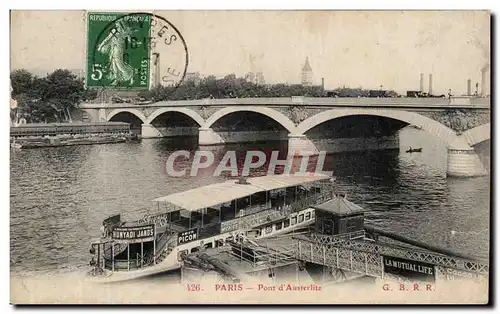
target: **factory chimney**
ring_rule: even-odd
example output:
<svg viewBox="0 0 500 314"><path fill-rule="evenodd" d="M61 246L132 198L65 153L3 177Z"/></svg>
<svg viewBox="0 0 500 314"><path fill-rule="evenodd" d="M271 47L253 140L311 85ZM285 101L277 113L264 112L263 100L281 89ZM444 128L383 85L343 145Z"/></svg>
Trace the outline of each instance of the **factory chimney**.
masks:
<svg viewBox="0 0 500 314"><path fill-rule="evenodd" d="M487 64L481 69L481 96L483 97L487 95L488 92L489 94L489 82L487 82L490 68L490 66L491 65Z"/></svg>
<svg viewBox="0 0 500 314"><path fill-rule="evenodd" d="M420 75L420 92L424 92L424 75L422 72Z"/></svg>
<svg viewBox="0 0 500 314"><path fill-rule="evenodd" d="M468 79L467 82L467 96L471 96L472 95L471 86L471 79Z"/></svg>
<svg viewBox="0 0 500 314"><path fill-rule="evenodd" d="M324 91L324 78L321 78L321 81L322 91Z"/></svg>
<svg viewBox="0 0 500 314"><path fill-rule="evenodd" d="M433 75L431 74L429 74L429 85L428 94L431 95L432 95L433 91Z"/></svg>

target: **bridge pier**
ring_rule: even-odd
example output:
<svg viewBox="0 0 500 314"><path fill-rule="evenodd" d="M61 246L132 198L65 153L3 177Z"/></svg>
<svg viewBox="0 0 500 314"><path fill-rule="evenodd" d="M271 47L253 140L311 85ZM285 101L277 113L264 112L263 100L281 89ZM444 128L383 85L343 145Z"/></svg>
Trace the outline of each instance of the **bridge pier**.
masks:
<svg viewBox="0 0 500 314"><path fill-rule="evenodd" d="M141 137L144 138L156 138L163 137L163 135L157 128L150 124L142 124L141 127Z"/></svg>
<svg viewBox="0 0 500 314"><path fill-rule="evenodd" d="M104 108L100 108L99 110L98 108L98 116L97 118L99 122L103 122L107 121L106 110Z"/></svg>
<svg viewBox="0 0 500 314"><path fill-rule="evenodd" d="M199 145L215 145L224 144L225 142L223 138L216 132L211 128L199 128Z"/></svg>
<svg viewBox="0 0 500 314"><path fill-rule="evenodd" d="M300 134L298 135L294 134L290 134L288 138L288 154L303 156L314 156L319 154L319 152L315 145L304 135Z"/></svg>
<svg viewBox="0 0 500 314"><path fill-rule="evenodd" d="M481 161L473 148L465 149L456 149L448 148L447 159L447 177L468 177L483 176L488 174L487 170Z"/></svg>

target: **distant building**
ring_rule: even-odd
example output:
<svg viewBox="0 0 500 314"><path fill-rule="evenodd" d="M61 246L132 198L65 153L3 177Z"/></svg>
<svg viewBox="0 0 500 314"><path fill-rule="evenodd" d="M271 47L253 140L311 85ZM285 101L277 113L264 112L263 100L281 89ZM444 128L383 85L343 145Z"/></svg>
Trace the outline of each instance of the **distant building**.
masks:
<svg viewBox="0 0 500 314"><path fill-rule="evenodd" d="M252 72L250 72L245 75L245 80L248 82L255 83L255 74Z"/></svg>
<svg viewBox="0 0 500 314"><path fill-rule="evenodd" d="M305 63L303 67L302 66L301 79L301 84L304 86L312 86L313 82L313 76L312 69L309 63L308 57L306 57Z"/></svg>
<svg viewBox="0 0 500 314"><path fill-rule="evenodd" d="M250 72L245 75L245 79L247 82L251 82L255 84L261 85L265 85L265 81L263 73L261 72L253 73L255 72Z"/></svg>
<svg viewBox="0 0 500 314"><path fill-rule="evenodd" d="M265 84L265 81L264 76L262 72L258 72L256 75L256 84L263 85Z"/></svg>

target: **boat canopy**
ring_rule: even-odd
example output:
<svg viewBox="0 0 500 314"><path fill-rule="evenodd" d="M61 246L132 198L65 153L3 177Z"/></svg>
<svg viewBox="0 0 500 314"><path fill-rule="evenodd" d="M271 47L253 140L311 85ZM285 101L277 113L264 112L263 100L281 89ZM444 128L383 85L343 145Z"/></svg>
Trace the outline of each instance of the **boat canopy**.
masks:
<svg viewBox="0 0 500 314"><path fill-rule="evenodd" d="M370 211L370 210L364 208L358 205L347 200L345 195L343 196L337 196L330 200L324 203L318 205L312 206L312 208L326 212L332 213L338 216L342 217L347 216L351 216L362 213Z"/></svg>
<svg viewBox="0 0 500 314"><path fill-rule="evenodd" d="M247 184L238 184L239 180L234 179L189 190L154 199L153 202L165 202L189 211L195 211L201 209L218 205L229 202L233 200L245 197L261 192L284 188L317 181L329 179L330 177L326 175L313 173L306 173L299 175L295 174L289 175L272 175L249 178L245 180Z"/></svg>

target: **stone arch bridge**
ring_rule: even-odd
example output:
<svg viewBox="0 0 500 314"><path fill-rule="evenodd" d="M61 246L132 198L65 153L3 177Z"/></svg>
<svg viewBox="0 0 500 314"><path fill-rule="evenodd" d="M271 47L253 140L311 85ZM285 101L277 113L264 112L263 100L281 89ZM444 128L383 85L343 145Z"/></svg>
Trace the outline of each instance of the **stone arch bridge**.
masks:
<svg viewBox="0 0 500 314"><path fill-rule="evenodd" d="M227 143L288 138L289 150L304 155L316 155L321 148L314 142L319 133L331 133L334 138L342 138L344 145L351 147L355 146L354 138L377 138L384 139L386 144L393 140L396 132L407 125L423 130L445 142L448 149L448 175L457 176L473 176L487 174L485 168L479 159L473 147L477 144L490 139L490 98L457 97L447 98L326 98L288 97L286 98L244 98L167 101L148 104L138 104L122 103L117 104L99 103L95 104L85 103L81 104L75 115L85 121L126 121L131 123L133 128L141 132L143 138L188 135L199 135L199 145L214 145ZM338 124L332 125L332 121Z"/></svg>

